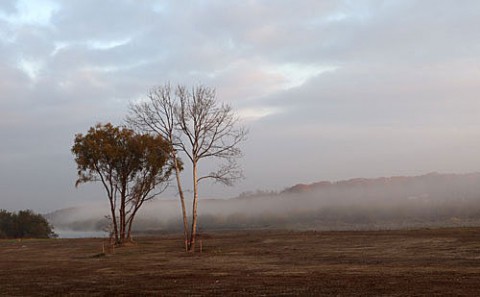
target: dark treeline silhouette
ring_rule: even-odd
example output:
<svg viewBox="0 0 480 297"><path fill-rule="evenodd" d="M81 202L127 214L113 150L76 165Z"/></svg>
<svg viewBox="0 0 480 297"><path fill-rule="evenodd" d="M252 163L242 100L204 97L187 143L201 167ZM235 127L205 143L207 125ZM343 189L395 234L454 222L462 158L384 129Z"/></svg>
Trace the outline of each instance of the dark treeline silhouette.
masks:
<svg viewBox="0 0 480 297"><path fill-rule="evenodd" d="M54 238L56 235L49 223L41 214L37 214L30 210L24 210L17 212L8 212L5 210L0 210L0 238Z"/></svg>

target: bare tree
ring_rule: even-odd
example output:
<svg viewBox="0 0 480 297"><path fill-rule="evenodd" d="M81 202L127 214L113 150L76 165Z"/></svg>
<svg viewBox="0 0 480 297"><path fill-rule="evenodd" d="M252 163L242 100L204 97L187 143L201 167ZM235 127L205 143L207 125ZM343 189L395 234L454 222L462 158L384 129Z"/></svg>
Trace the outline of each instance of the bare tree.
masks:
<svg viewBox="0 0 480 297"><path fill-rule="evenodd" d="M188 251L188 220L183 189L181 184L180 175L182 168L182 164L178 157L177 149L181 140L177 133L175 115L175 102L172 98L172 89L169 83L151 90L148 95L148 101L130 106L130 114L127 118L127 123L132 126L145 132L158 134L169 141L172 145L170 152L174 167L178 192L181 204L182 212L184 235L184 240L185 250Z"/></svg>
<svg viewBox="0 0 480 297"><path fill-rule="evenodd" d="M189 90L184 86L178 86L176 93L180 101L180 105L175 111L179 127L185 139L179 145L192 164L193 198L191 231L189 245L189 250L193 251L195 248L195 243L197 228L198 184L201 180L208 179L212 179L226 185L232 185L233 181L241 177L241 171L236 162L237 158L241 156L241 151L238 146L246 137L246 130L242 127L237 127L238 123L238 118L234 113L229 105L225 104L219 104L216 99L216 93L215 89L203 86L198 86ZM198 167L200 160L208 158L218 158L226 161L217 170L203 176L198 176Z"/></svg>
<svg viewBox="0 0 480 297"><path fill-rule="evenodd" d="M173 92L169 84L157 88L150 92L147 102L131 106L131 115L126 119L130 124L148 131L159 133L171 141L174 148L175 159L178 152L182 152L192 164L193 198L191 227L189 233L187 227L186 212L184 206L184 199L178 170L177 174L177 183L182 203L182 211L184 218L184 232L186 240L186 248L194 252L197 229L197 213L199 193L199 181L210 179L228 185L232 185L234 181L242 176L237 160L241 155L239 144L246 139L247 131L239 125L239 119L229 105L219 103L216 98L216 93L215 89L200 85L190 89L179 84ZM224 161L216 170L200 177L198 169L200 161L205 159L220 159Z"/></svg>

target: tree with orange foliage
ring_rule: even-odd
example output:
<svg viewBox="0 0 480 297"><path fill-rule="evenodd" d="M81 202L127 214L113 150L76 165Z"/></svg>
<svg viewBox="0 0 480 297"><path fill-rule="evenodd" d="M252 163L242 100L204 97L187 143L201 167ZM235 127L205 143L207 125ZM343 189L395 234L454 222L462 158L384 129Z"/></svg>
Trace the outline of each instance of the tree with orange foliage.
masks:
<svg viewBox="0 0 480 297"><path fill-rule="evenodd" d="M72 149L77 164L78 174L77 186L82 183L100 181L106 191L109 202L115 243L119 245L132 240L131 234L134 218L138 211L145 202L153 199L165 189L172 171L172 164L170 156L171 144L160 135L138 134L130 129L122 127L116 127L109 123L99 124L90 128L87 134L77 134Z"/></svg>

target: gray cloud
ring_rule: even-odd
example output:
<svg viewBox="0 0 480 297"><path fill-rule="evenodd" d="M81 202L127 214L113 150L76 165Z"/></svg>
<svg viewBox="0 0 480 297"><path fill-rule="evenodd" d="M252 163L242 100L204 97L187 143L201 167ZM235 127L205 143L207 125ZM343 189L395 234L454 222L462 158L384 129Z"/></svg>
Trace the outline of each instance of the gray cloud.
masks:
<svg viewBox="0 0 480 297"><path fill-rule="evenodd" d="M230 197L247 190L264 189L280 190L295 183L356 177L404 174L419 174L431 171L452 172L477 171L480 165L476 157L480 147L479 127L480 43L476 28L480 25L480 4L476 1L320 1L198 1L51 1L3 1L0 5L0 108L0 207L48 210L102 197L101 189L94 186L78 190L72 188L76 170L69 151L75 133L84 132L97 121L121 123L129 102L144 96L150 87L167 81L191 84L202 83L216 87L220 98L234 105L244 117L251 134L244 146L245 154L243 161L246 179L233 189L205 185L202 194L206 197Z"/></svg>

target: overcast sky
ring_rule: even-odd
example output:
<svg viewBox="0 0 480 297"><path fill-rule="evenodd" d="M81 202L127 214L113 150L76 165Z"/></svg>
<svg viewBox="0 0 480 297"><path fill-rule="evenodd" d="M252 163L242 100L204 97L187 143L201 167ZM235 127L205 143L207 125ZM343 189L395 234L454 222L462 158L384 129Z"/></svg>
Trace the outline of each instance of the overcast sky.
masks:
<svg viewBox="0 0 480 297"><path fill-rule="evenodd" d="M98 122L121 124L130 102L140 100L150 88L168 81L190 85L200 83L217 88L218 99L230 103L242 117L250 132L241 162L246 178L231 189L208 183L202 185L202 197L232 197L250 189L279 190L297 183L365 177L424 174L432 171L454 173L480 171L480 1L399 0L395 1L219 1L47 0L1 0L0 6L0 208L15 210L29 208L43 212L105 198L100 185L82 186L75 190L76 168L70 151L74 136Z"/></svg>

